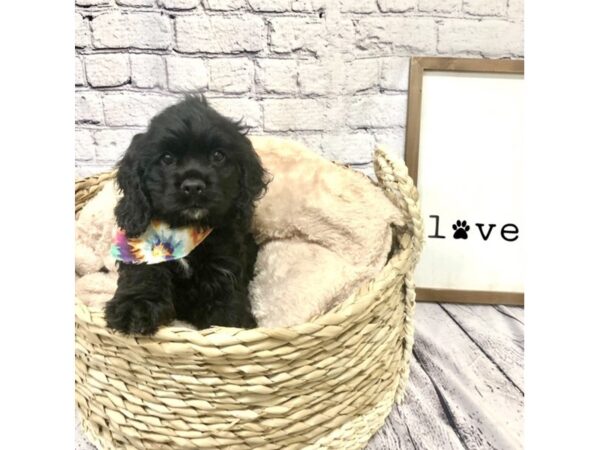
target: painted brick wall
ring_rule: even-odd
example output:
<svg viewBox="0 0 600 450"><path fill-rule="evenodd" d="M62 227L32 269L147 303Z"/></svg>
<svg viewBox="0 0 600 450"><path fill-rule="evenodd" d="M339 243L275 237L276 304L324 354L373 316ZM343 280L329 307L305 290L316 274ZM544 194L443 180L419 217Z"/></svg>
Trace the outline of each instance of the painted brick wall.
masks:
<svg viewBox="0 0 600 450"><path fill-rule="evenodd" d="M409 57L428 55L504 58L523 57L523 0L76 0L75 15L76 174L83 176L110 168L125 150L133 134L144 129L150 117L188 92L203 92L219 111L236 119L243 118L253 134L281 135L297 139L332 159L355 165L358 169L369 171L372 150L376 143L384 143L403 155Z"/></svg>

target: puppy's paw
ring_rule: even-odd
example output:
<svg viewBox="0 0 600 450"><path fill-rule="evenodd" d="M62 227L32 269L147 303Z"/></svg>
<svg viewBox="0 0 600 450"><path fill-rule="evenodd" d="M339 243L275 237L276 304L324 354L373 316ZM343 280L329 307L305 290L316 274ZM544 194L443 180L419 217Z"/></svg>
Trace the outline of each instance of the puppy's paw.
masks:
<svg viewBox="0 0 600 450"><path fill-rule="evenodd" d="M153 335L157 331L159 327L167 324L175 319L175 310L172 303L163 299L152 299L138 295L123 295L116 294L114 298L108 302L105 308L105 318L108 328L127 334Z"/></svg>

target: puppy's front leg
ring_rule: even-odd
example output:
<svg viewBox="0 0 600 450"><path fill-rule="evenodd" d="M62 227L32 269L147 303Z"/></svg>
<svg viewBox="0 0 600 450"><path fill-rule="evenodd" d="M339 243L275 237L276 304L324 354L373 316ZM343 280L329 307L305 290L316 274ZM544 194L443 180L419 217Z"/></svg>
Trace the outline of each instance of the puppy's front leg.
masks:
<svg viewBox="0 0 600 450"><path fill-rule="evenodd" d="M193 296L178 296L176 307L178 311L177 317L193 324L197 329L203 329L212 326L218 326L248 328L256 328L256 321L251 311L251 307L247 293L247 281L238 261L232 259L220 258L200 267L196 289Z"/></svg>
<svg viewBox="0 0 600 450"><path fill-rule="evenodd" d="M149 265L141 265L121 264L119 271L118 287L112 300L107 303L105 310L105 319L109 328L127 334L153 335L159 327L167 324L175 319L175 310L172 297L172 276L169 270L163 264Z"/></svg>

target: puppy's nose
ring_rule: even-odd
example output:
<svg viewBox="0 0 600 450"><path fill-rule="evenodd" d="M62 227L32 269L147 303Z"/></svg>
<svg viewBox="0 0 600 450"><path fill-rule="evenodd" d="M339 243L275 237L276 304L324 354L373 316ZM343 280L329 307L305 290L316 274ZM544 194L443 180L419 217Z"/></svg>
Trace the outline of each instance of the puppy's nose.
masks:
<svg viewBox="0 0 600 450"><path fill-rule="evenodd" d="M202 180L196 179L188 179L183 181L181 185L181 191L187 195L196 195L202 192L206 188L206 184Z"/></svg>

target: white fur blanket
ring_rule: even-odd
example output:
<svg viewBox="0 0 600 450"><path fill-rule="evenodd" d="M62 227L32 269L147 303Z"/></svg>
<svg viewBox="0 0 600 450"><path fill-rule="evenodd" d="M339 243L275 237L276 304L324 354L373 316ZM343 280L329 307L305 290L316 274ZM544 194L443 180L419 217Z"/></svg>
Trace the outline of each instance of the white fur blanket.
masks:
<svg viewBox="0 0 600 450"><path fill-rule="evenodd" d="M275 138L253 137L252 142L264 165L273 178L266 195L259 201L254 217L253 232L260 247L253 280L249 289L253 311L260 326L274 327L298 324L327 311L376 274L384 265L391 248L392 234L391 224L404 225L400 212L387 198L381 190L362 174L337 166L294 142ZM111 299L116 287L117 275L114 262L109 255L110 240L115 226L113 211L119 195L114 184L110 182L81 210L76 226L76 296L86 304L99 306Z"/></svg>

